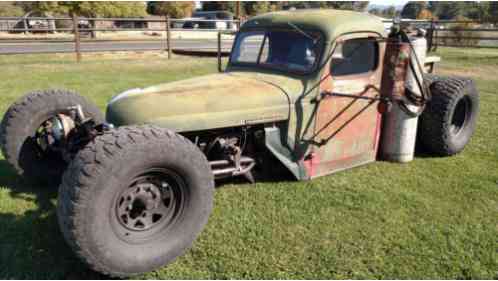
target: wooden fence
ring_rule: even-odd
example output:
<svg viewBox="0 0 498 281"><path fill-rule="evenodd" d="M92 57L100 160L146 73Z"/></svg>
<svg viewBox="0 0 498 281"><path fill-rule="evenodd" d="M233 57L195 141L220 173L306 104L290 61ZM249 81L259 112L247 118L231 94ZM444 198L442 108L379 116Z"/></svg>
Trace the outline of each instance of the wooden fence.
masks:
<svg viewBox="0 0 498 281"><path fill-rule="evenodd" d="M227 30L236 31L240 26L240 21L236 20L179 19L171 19L166 17L144 18L116 18L40 17L0 17L0 41L0 54L25 53L75 52L77 60L81 60L81 53L93 51L113 51L95 47L93 50L82 49L82 44L91 42L96 44L104 40L94 37L98 32L107 33L129 31L137 31L153 33L157 33L155 37L150 39L140 39L140 41L156 42L156 47L147 49L165 50L171 58L172 49L172 32L210 32L215 33L211 41L218 39L210 48L212 52L217 46L221 46L222 36L215 36L218 32ZM493 24L474 21L428 20L402 20L402 23L426 30L429 50L436 50L438 46L471 47L498 47L498 29ZM4 45L19 43L24 45L11 45L11 50L17 46L27 46L32 43L41 43L72 43L71 47L63 50L52 50L46 49L37 51L32 48L27 48L26 52L19 50L9 52ZM129 39L105 40L109 47L109 42L122 43ZM391 19L384 21L387 31L392 24ZM30 36L19 36L15 33L31 34ZM186 39L183 38L175 38L175 42ZM54 33L55 35L49 36L45 33ZM140 50L135 47L129 50ZM40 37L32 34L42 34ZM56 37L62 33L63 37ZM126 46L120 51L126 50Z"/></svg>
<svg viewBox="0 0 498 281"><path fill-rule="evenodd" d="M142 49L131 47L130 51L163 50L167 52L170 59L173 49L171 44L173 40L172 32L179 32L183 34L191 32L213 32L212 40L205 40L210 41L220 40L217 44L221 46L222 36L218 36L218 32L236 31L240 26L240 20L224 20L218 19L214 20L202 19L170 19L169 17L155 18L99 18L35 17L24 18L10 17L0 17L0 33L4 33L0 38L0 54L74 52L78 61L80 61L82 52L114 51L110 49L95 48L90 50L82 49L83 43L113 42L116 44L136 41L145 42L155 42L157 47ZM64 50L47 50L33 51L30 47L27 51L19 50L12 51L12 47L8 50L2 49L2 46L28 46L32 43L41 43L72 43L72 47ZM96 33L133 32L148 32L154 35L147 39L142 38L138 39L116 39L102 40L96 37ZM209 49L213 51L216 47L215 43L213 47L197 48L190 48L196 50ZM132 23L125 27L117 26L116 23ZM185 38L175 38L175 41L185 40ZM20 33L32 36L19 36ZM120 47L119 51L127 50Z"/></svg>
<svg viewBox="0 0 498 281"><path fill-rule="evenodd" d="M476 47L489 48L498 47L498 29L495 24L486 22L474 21L442 20L402 20L401 23L405 23L415 27L419 27L425 29L427 32L427 40L431 50L436 50L438 46L461 47ZM392 24L392 20L385 20L384 23L386 27Z"/></svg>

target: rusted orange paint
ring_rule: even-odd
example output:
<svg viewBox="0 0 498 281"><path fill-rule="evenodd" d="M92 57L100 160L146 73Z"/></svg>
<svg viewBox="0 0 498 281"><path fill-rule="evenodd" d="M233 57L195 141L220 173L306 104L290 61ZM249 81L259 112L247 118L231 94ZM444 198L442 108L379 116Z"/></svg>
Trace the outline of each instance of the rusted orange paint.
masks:
<svg viewBox="0 0 498 281"><path fill-rule="evenodd" d="M377 153L380 132L381 116L378 110L378 101L332 96L327 96L319 101L319 108L316 117L313 152L316 156L312 159L312 165L308 169L311 177L315 177L374 161ZM320 92L334 92L338 84L345 83L363 87L374 86L364 92L346 93L367 97L380 97L380 92L385 44L379 42L379 60L376 70L365 74L337 77L330 77L330 61L322 77L323 81L320 86ZM364 38L375 34L356 34L345 36L340 40L347 40L355 38Z"/></svg>

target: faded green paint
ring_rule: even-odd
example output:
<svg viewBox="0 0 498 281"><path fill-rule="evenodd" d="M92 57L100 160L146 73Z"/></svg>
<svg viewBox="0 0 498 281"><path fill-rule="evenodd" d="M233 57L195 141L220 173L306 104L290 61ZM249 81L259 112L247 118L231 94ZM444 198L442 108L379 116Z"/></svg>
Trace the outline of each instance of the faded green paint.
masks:
<svg viewBox="0 0 498 281"><path fill-rule="evenodd" d="M309 179L303 160L312 145L310 141L314 132L317 104L312 102L319 92L318 85L324 71L321 67L325 65L334 44L334 40L342 34L354 32L373 32L384 35L384 25L377 17L362 13L334 10L297 10L271 13L255 17L245 23L241 28L242 32L257 29L279 29L294 30L292 24L305 31L319 31L325 40L320 59L320 68L308 75L299 75L258 68L257 66L240 66L228 65L225 73L216 74L163 84L143 89L139 89L123 94L108 105L107 114L107 121L118 126L147 123L166 127L180 133L257 124L265 124L277 122L278 126L265 129L267 134L266 146L294 175L298 179Z"/></svg>
<svg viewBox="0 0 498 281"><path fill-rule="evenodd" d="M301 161L294 160L293 151L287 147L283 145L281 130L277 127L270 127L265 129L265 145L272 153L276 158L284 164L295 177L297 179L307 179L309 178L303 165Z"/></svg>
<svg viewBox="0 0 498 281"><path fill-rule="evenodd" d="M304 30L314 30L322 32L327 42L331 41L343 34L353 32L362 32L367 31L381 34L385 34L385 27L381 20L377 17L366 13L362 13L351 11L327 9L307 9L303 10L285 11L270 13L254 17L248 21L241 27L241 31L244 31L256 28L282 28L287 29L291 28L288 23L290 23Z"/></svg>
<svg viewBox="0 0 498 281"><path fill-rule="evenodd" d="M117 126L136 124L154 124L166 127L177 132L186 132L263 123L285 120L289 119L289 93L302 93L301 81L283 76L268 74L236 72L214 74L155 86L135 91L125 95L116 101L111 101L107 109L107 121Z"/></svg>

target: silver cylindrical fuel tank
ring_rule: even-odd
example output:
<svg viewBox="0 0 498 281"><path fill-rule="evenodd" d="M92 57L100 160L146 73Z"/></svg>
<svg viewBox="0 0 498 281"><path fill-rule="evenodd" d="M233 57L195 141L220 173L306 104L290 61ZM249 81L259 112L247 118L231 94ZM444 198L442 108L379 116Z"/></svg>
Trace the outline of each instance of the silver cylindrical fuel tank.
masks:
<svg viewBox="0 0 498 281"><path fill-rule="evenodd" d="M383 125L381 137L380 154L381 158L388 161L402 163L412 161L414 157L416 137L417 133L418 117L417 113L422 109L409 101L405 96L393 102L392 106L390 111L384 115ZM410 41L414 49L410 53L410 59L413 67L408 67L406 75L405 87L415 95L421 96L422 94L416 79L418 76L418 81L423 82L423 74L421 69L423 69L427 48L427 44L426 39L422 36L417 37L410 37Z"/></svg>

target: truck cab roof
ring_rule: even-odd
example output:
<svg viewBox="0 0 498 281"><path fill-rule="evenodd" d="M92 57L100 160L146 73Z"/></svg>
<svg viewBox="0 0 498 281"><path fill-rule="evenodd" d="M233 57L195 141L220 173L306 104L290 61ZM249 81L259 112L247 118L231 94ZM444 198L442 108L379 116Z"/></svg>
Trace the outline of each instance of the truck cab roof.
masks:
<svg viewBox="0 0 498 281"><path fill-rule="evenodd" d="M326 42L330 42L342 34L354 32L373 32L381 35L385 35L385 28L383 22L377 17L366 13L343 10L327 9L301 9L303 10L282 11L269 13L254 17L249 20L241 27L240 31L246 31L255 29L276 28L290 28L289 23L303 30L312 30L321 32L325 38Z"/></svg>

